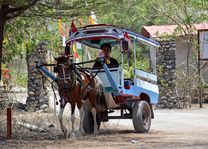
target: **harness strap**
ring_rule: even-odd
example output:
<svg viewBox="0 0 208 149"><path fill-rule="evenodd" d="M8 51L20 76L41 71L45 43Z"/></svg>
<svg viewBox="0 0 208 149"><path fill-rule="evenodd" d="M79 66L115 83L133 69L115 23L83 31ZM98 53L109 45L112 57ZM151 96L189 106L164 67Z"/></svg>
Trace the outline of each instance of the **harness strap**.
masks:
<svg viewBox="0 0 208 149"><path fill-rule="evenodd" d="M72 66L74 67L72 67L74 71L77 76L77 81L82 85L83 85L82 78L77 67L74 65Z"/></svg>
<svg viewBox="0 0 208 149"><path fill-rule="evenodd" d="M65 76L67 77L59 77L59 80L63 80L68 79L70 80L70 76Z"/></svg>

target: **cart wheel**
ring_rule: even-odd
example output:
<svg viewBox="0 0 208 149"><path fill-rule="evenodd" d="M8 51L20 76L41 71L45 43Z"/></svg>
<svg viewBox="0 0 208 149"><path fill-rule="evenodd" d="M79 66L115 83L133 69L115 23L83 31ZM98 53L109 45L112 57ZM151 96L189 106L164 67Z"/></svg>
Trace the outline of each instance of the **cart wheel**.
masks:
<svg viewBox="0 0 208 149"><path fill-rule="evenodd" d="M92 112L90 112L88 108L84 106L84 111L85 113L83 121L83 128L85 132L85 133L90 134L92 134L94 130L94 124ZM101 122L99 120L97 115L97 120L98 130L99 130Z"/></svg>
<svg viewBox="0 0 208 149"><path fill-rule="evenodd" d="M151 111L149 105L146 101L139 101L141 102L136 102L132 110L132 119L135 131L138 133L141 133L148 132L150 128L151 124Z"/></svg>

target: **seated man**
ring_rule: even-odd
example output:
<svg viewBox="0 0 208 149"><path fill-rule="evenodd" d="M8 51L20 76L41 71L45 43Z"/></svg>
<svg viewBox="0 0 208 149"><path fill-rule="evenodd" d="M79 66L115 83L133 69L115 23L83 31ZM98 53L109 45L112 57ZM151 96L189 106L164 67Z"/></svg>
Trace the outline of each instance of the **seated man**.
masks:
<svg viewBox="0 0 208 149"><path fill-rule="evenodd" d="M111 68L119 67L119 64L117 60L111 57L110 58L111 49L111 45L107 43L105 43L101 45L101 50L99 52L99 57L104 57L105 60L108 67ZM108 109L118 107L118 106L115 102L111 93L104 93L105 99ZM95 69L103 68L102 64L100 63L102 62L96 61L93 66L92 68ZM111 110L107 112L112 112Z"/></svg>
<svg viewBox="0 0 208 149"><path fill-rule="evenodd" d="M101 51L99 51L99 56L105 57L104 58L108 67L110 68L119 67L118 61L115 59L111 57L110 58L111 50L111 45L107 43L105 43L101 45ZM92 68L95 69L102 68L102 64L98 61L96 61L93 66Z"/></svg>

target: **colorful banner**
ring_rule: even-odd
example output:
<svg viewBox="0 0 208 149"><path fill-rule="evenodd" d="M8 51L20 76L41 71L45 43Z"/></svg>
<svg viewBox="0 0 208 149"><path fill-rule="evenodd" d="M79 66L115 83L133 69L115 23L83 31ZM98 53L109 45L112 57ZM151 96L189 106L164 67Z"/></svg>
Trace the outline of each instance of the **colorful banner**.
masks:
<svg viewBox="0 0 208 149"><path fill-rule="evenodd" d="M83 19L81 18L80 17L79 24L80 22L80 27L83 27L84 25Z"/></svg>
<svg viewBox="0 0 208 149"><path fill-rule="evenodd" d="M97 21L96 16L92 10L91 12L88 20L91 25L93 25L97 24Z"/></svg>
<svg viewBox="0 0 208 149"><path fill-rule="evenodd" d="M74 58L77 59L79 58L77 50L76 45L77 44L73 43L72 47L74 55Z"/></svg>
<svg viewBox="0 0 208 149"><path fill-rule="evenodd" d="M61 35L62 39L62 45L65 47L66 38L64 30L64 26L62 22L62 18L60 17L58 17L58 25L59 31Z"/></svg>
<svg viewBox="0 0 208 149"><path fill-rule="evenodd" d="M131 47L132 46L133 48L133 45L129 36L127 32L124 33L124 38L127 39Z"/></svg>
<svg viewBox="0 0 208 149"><path fill-rule="evenodd" d="M72 21L71 25L70 32L73 33L77 31L77 29L73 21Z"/></svg>
<svg viewBox="0 0 208 149"><path fill-rule="evenodd" d="M82 55L82 44L77 42L76 41L76 45L77 51L79 56Z"/></svg>

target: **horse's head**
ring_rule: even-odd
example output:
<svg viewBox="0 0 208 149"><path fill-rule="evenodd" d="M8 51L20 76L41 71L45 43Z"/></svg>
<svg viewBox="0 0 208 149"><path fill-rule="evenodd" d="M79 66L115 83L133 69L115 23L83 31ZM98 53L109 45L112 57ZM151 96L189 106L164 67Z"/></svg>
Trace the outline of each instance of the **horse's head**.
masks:
<svg viewBox="0 0 208 149"><path fill-rule="evenodd" d="M71 68L70 64L71 65L69 60L68 57L64 56L60 56L60 57L55 58L56 62L56 72L58 73L58 77L60 77L64 75L64 73L68 73L70 70L70 66Z"/></svg>
<svg viewBox="0 0 208 149"><path fill-rule="evenodd" d="M59 81L59 84L66 86L66 85L68 86L72 86L73 84L74 82L75 84L76 78L76 77L74 73L73 72L73 62L70 61L68 57L64 56L62 56L55 58L55 59L57 63L56 62L56 67L57 77Z"/></svg>

